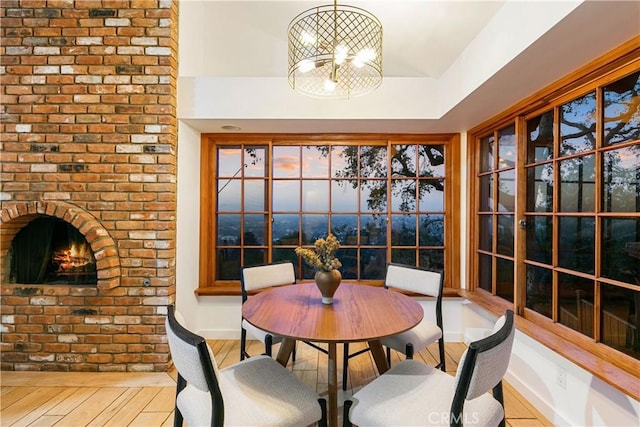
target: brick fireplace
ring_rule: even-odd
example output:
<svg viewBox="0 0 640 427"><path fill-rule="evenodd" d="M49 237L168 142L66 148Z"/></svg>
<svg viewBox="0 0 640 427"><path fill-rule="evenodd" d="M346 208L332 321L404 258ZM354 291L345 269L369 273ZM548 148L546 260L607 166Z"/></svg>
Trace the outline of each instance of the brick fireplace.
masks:
<svg viewBox="0 0 640 427"><path fill-rule="evenodd" d="M0 358L2 370L98 371L165 371L171 363L164 330L165 306L175 300L176 155L177 135L176 102L177 57L177 3L167 0L3 0L0 5L2 62L0 72L2 103L0 113L0 275L2 296L0 330ZM15 237L34 220L54 219L85 238L95 265L95 279L77 283L21 283L11 273L12 257L26 254L11 247ZM39 241L32 232L31 243Z"/></svg>

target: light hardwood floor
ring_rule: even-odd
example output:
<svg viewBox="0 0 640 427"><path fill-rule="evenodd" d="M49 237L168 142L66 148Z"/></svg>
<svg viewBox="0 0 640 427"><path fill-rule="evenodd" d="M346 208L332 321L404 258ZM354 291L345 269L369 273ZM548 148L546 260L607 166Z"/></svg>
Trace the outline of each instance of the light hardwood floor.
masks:
<svg viewBox="0 0 640 427"><path fill-rule="evenodd" d="M65 373L43 372L5 372L0 372L0 423L1 427L18 426L48 426L67 427L90 426L140 426L144 427L163 426L172 426L175 388L175 372L163 373ZM322 394L327 392L327 356L304 344L297 344L296 362L290 362L288 366L296 376ZM504 388L507 426L547 426L552 425L508 384ZM348 386L347 392L340 391L339 400L344 400L377 375L369 352L350 359ZM214 340L210 342L219 366L223 368L239 360L239 340ZM457 363L465 348L463 343L446 343L447 371L455 374ZM433 356L437 351L435 345L419 353L414 357L435 365ZM250 342L249 354L259 354L263 349L258 342ZM359 344L351 344L350 351L356 350ZM400 360L400 356L394 353L394 361ZM337 375L341 378L341 366Z"/></svg>

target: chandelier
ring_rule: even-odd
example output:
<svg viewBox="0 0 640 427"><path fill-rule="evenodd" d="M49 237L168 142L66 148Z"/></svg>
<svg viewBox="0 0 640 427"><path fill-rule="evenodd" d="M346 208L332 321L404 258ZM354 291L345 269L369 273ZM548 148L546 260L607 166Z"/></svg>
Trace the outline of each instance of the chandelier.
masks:
<svg viewBox="0 0 640 427"><path fill-rule="evenodd" d="M338 6L336 0L333 5L325 5L306 10L294 18L288 28L288 80L292 88L306 95L318 98L344 99L360 96L370 92L379 86L382 80L382 25L374 15L360 8L343 5Z"/></svg>

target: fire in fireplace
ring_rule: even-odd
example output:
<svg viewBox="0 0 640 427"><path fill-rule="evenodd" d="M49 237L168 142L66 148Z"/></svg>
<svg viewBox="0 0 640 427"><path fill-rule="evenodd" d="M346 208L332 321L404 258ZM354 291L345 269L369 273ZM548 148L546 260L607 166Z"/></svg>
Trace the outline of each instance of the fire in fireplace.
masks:
<svg viewBox="0 0 640 427"><path fill-rule="evenodd" d="M60 219L52 217L40 217L33 220L17 233L12 242L10 253L10 275L9 280L14 283L29 284L53 284L84 285L97 283L96 260L89 244L84 236L75 227Z"/></svg>

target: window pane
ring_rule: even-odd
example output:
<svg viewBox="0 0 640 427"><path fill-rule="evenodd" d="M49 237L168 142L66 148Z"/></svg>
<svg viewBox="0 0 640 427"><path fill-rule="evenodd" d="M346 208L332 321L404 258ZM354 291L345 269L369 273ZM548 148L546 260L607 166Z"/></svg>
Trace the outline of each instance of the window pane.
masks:
<svg viewBox="0 0 640 427"><path fill-rule="evenodd" d="M516 154L515 143L515 126L512 125L503 129L498 132L498 138L499 154L498 165L499 169L514 167L515 165Z"/></svg>
<svg viewBox="0 0 640 427"><path fill-rule="evenodd" d="M602 236L602 276L636 285L640 284L640 218L604 218L602 223L603 227Z"/></svg>
<svg viewBox="0 0 640 427"><path fill-rule="evenodd" d="M357 215L353 214L348 215L331 215L331 226L332 232L336 237L342 246L347 245L357 245L358 243Z"/></svg>
<svg viewBox="0 0 640 427"><path fill-rule="evenodd" d="M528 183L527 190L527 211L532 212L551 212L553 207L553 168L552 164L545 164L543 165L527 168L527 179Z"/></svg>
<svg viewBox="0 0 640 427"><path fill-rule="evenodd" d="M357 177L358 165L358 146L354 145L355 146L333 146L331 149L331 177L336 178L346 178Z"/></svg>
<svg viewBox="0 0 640 427"><path fill-rule="evenodd" d="M419 211L423 212L428 211L433 211L440 212L444 211L444 180L438 180L431 179L427 180L419 180Z"/></svg>
<svg viewBox="0 0 640 427"><path fill-rule="evenodd" d="M507 211L511 212L515 211L515 169L498 173L498 211Z"/></svg>
<svg viewBox="0 0 640 427"><path fill-rule="evenodd" d="M360 177L367 178L376 177L387 178L387 148L383 146L360 146Z"/></svg>
<svg viewBox="0 0 640 427"><path fill-rule="evenodd" d="M216 232L218 245L239 245L240 243L241 218L239 214L228 215L224 214L218 214L217 228Z"/></svg>
<svg viewBox="0 0 640 427"><path fill-rule="evenodd" d="M594 201L595 185L594 155L574 158L560 162L560 211L567 212L594 212L595 205Z"/></svg>
<svg viewBox="0 0 640 427"><path fill-rule="evenodd" d="M404 212L416 212L416 180L392 180L391 183L392 187L391 202L391 210L397 212L399 211Z"/></svg>
<svg viewBox="0 0 640 427"><path fill-rule="evenodd" d="M563 156L590 150L595 147L596 115L596 100L595 93L593 92L561 106L560 127L560 135L561 139L560 154Z"/></svg>
<svg viewBox="0 0 640 427"><path fill-rule="evenodd" d="M264 177L268 176L266 157L266 147L251 147L245 149L244 160L244 177Z"/></svg>
<svg viewBox="0 0 640 427"><path fill-rule="evenodd" d="M349 248L340 248L336 254L340 260L342 264L341 273L343 279L358 279L358 261L357 256L358 250Z"/></svg>
<svg viewBox="0 0 640 427"><path fill-rule="evenodd" d="M481 254L478 255L479 269L478 277L479 283L479 287L484 290L488 292L492 292L492 256Z"/></svg>
<svg viewBox="0 0 640 427"><path fill-rule="evenodd" d="M479 215L479 249L487 251L492 251L493 247L492 238L493 240L493 215Z"/></svg>
<svg viewBox="0 0 640 427"><path fill-rule="evenodd" d="M552 318L552 271L548 269L537 267L538 266L526 265L526 307L549 318Z"/></svg>
<svg viewBox="0 0 640 427"><path fill-rule="evenodd" d="M385 249L376 249L370 248L370 249L361 249L360 278L366 280L383 280L385 276L387 262Z"/></svg>
<svg viewBox="0 0 640 427"><path fill-rule="evenodd" d="M339 212L357 212L358 208L358 196L359 192L358 188L353 186L350 181L344 180L331 180L331 197L332 211ZM357 183L357 180L352 182Z"/></svg>
<svg viewBox="0 0 640 427"><path fill-rule="evenodd" d="M240 147L227 147L223 148L218 148L217 165L218 177L224 177L228 178L236 176L237 172L242 169L241 164L241 151Z"/></svg>
<svg viewBox="0 0 640 427"><path fill-rule="evenodd" d="M541 115L527 121L527 163L535 163L553 158L553 120L554 118L553 109Z"/></svg>
<svg viewBox="0 0 640 427"><path fill-rule="evenodd" d="M497 258L496 273L497 271L496 286L496 295L509 301L513 302L514 282L514 265L513 261L500 258Z"/></svg>
<svg viewBox="0 0 640 427"><path fill-rule="evenodd" d="M293 211L298 212L300 208L300 202L298 198L300 193L300 181L273 181L272 207L274 211Z"/></svg>
<svg viewBox="0 0 640 427"><path fill-rule="evenodd" d="M640 72L636 72L604 87L603 93L604 101L604 111L605 145L609 145L633 140L640 139L640 111L638 110L640 89Z"/></svg>
<svg viewBox="0 0 640 427"><path fill-rule="evenodd" d="M364 212L385 212L387 208L387 204L386 181L380 180L365 180L360 182L360 210Z"/></svg>
<svg viewBox="0 0 640 427"><path fill-rule="evenodd" d="M417 246L416 235L416 216L412 214L400 214L391 216L391 244L395 246Z"/></svg>
<svg viewBox="0 0 640 427"><path fill-rule="evenodd" d="M241 180L232 180L222 181L222 180L218 182L218 193L217 197L218 205L218 211L237 212L241 210Z"/></svg>
<svg viewBox="0 0 640 427"><path fill-rule="evenodd" d="M558 273L558 322L585 335L593 338L594 300L594 285L592 280L587 279L567 274Z"/></svg>
<svg viewBox="0 0 640 427"><path fill-rule="evenodd" d="M527 225L526 240L526 259L551 265L552 263L552 244L553 220L551 216L527 216L526 221Z"/></svg>
<svg viewBox="0 0 640 427"><path fill-rule="evenodd" d="M424 268L437 269L444 270L444 250L428 249L420 249L419 252L419 266Z"/></svg>
<svg viewBox="0 0 640 427"><path fill-rule="evenodd" d="M295 271L297 272L298 266L298 258L295 253L294 248L272 248L272 258L273 262L288 261L292 262L294 266Z"/></svg>
<svg viewBox="0 0 640 427"><path fill-rule="evenodd" d="M329 228L328 225L328 216L325 214L306 214L302 216L302 244L304 245L313 244L317 239L326 237Z"/></svg>
<svg viewBox="0 0 640 427"><path fill-rule="evenodd" d="M480 178L480 211L485 212L489 212L493 211L493 175L486 175L481 177Z"/></svg>
<svg viewBox="0 0 640 427"><path fill-rule="evenodd" d="M444 146L440 145L418 145L419 153L418 152L419 176L422 177L445 177L445 168L444 164L445 160L444 153Z"/></svg>
<svg viewBox="0 0 640 427"><path fill-rule="evenodd" d="M497 253L504 255L513 256L514 252L514 215L498 215L497 218L498 223L497 236Z"/></svg>
<svg viewBox="0 0 640 427"><path fill-rule="evenodd" d="M243 266L251 266L263 264L268 262L266 255L265 249L256 249L250 248L252 249L244 249L243 254L244 252L244 259Z"/></svg>
<svg viewBox="0 0 640 427"><path fill-rule="evenodd" d="M272 237L274 245L299 245L299 216L292 214L275 214L272 218Z"/></svg>
<svg viewBox="0 0 640 427"><path fill-rule="evenodd" d="M306 212L315 211L323 211L327 212L329 209L329 181L311 180L302 180L302 210Z"/></svg>
<svg viewBox="0 0 640 427"><path fill-rule="evenodd" d="M312 177L317 178L327 178L329 175L329 146L304 146L302 149L302 174L303 178L308 178Z"/></svg>
<svg viewBox="0 0 640 427"><path fill-rule="evenodd" d="M558 261L560 267L566 268L590 274L594 274L594 244L595 222L593 217L559 217L559 241L558 245L559 249L559 256Z"/></svg>
<svg viewBox="0 0 640 427"><path fill-rule="evenodd" d="M493 152L494 139L493 135L491 135L481 139L480 144L480 172L487 172L493 170L494 153Z"/></svg>
<svg viewBox="0 0 640 427"><path fill-rule="evenodd" d="M386 245L386 217L379 215L361 215L360 219L361 223L361 229L360 233L361 245Z"/></svg>
<svg viewBox="0 0 640 427"><path fill-rule="evenodd" d="M216 250L216 278L219 280L239 280L240 278L241 254L240 249L236 248L225 248Z"/></svg>
<svg viewBox="0 0 640 427"><path fill-rule="evenodd" d="M278 178L300 178L300 147L294 146L273 146L273 177Z"/></svg>
<svg viewBox="0 0 640 427"><path fill-rule="evenodd" d="M415 249L392 249L391 258L392 262L398 263L415 266L416 264L416 253Z"/></svg>
<svg viewBox="0 0 640 427"><path fill-rule="evenodd" d="M265 237L267 232L268 216L266 215L256 215L244 214L244 245L257 246L266 245Z"/></svg>
<svg viewBox="0 0 640 427"><path fill-rule="evenodd" d="M393 145L391 149L392 155L391 163L392 175L394 177L416 177L417 172L416 163L416 145Z"/></svg>
<svg viewBox="0 0 640 427"><path fill-rule="evenodd" d="M640 145L633 145L628 147L605 152L603 156L604 161L603 170L603 200L604 210L608 212L636 212L640 211Z"/></svg>
<svg viewBox="0 0 640 427"><path fill-rule="evenodd" d="M262 180L245 180L244 205L244 211L256 212L257 211L263 212L267 210L265 197L266 185L266 181Z"/></svg>
<svg viewBox="0 0 640 427"><path fill-rule="evenodd" d="M421 246L444 246L444 215L435 215L420 215L419 244Z"/></svg>
<svg viewBox="0 0 640 427"><path fill-rule="evenodd" d="M601 323L601 339L603 343L619 350L637 359L640 359L640 342L639 329L640 317L638 304L640 304L640 291L602 284L601 287L602 300Z"/></svg>

